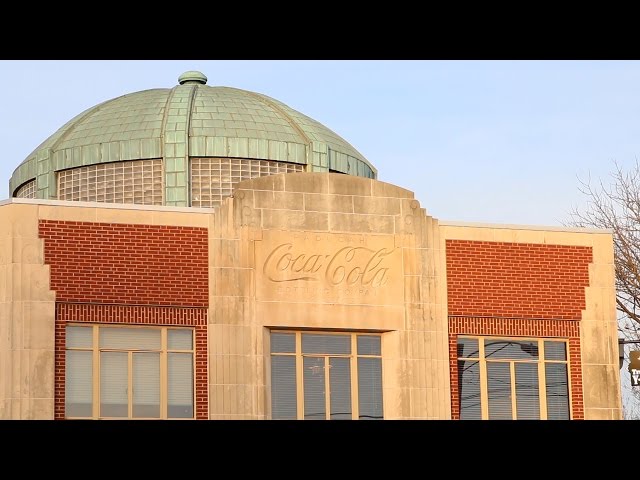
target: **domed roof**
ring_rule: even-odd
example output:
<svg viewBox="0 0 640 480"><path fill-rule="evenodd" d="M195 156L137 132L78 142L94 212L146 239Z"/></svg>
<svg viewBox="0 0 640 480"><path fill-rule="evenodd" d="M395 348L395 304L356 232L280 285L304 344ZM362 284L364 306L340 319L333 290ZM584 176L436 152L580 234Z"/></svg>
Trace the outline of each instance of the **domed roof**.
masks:
<svg viewBox="0 0 640 480"><path fill-rule="evenodd" d="M265 95L235 88L206 85L207 78L203 73L190 71L180 76L178 85L170 89L153 89L136 92L109 100L90 108L73 118L36 148L15 170L10 183L11 192L27 181L38 176L38 190L49 183L42 175L68 168L108 162L159 158L190 157L231 157L270 160L307 164L309 171L324 171L333 170L349 174L375 178L376 170L353 146L326 126L274 99Z"/></svg>

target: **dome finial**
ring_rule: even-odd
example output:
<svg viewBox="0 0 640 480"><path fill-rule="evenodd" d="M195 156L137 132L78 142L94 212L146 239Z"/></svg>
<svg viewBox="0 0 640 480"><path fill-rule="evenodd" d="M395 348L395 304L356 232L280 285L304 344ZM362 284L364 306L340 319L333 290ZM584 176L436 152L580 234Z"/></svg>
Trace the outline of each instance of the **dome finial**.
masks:
<svg viewBox="0 0 640 480"><path fill-rule="evenodd" d="M208 79L204 74L198 71L188 71L183 73L183 74L179 76L178 81L180 85L187 83L191 83L206 84Z"/></svg>

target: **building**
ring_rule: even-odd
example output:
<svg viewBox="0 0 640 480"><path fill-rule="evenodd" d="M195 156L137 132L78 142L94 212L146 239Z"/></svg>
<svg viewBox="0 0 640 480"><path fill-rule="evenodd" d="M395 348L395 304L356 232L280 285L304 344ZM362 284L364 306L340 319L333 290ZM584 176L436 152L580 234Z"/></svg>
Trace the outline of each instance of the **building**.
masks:
<svg viewBox="0 0 640 480"><path fill-rule="evenodd" d="M449 222L431 218L409 190L377 180L377 171L358 151L329 129L266 95L231 88L207 86L204 74L187 71L174 88L139 91L91 107L60 128L17 167L10 181L11 199L0 202L0 419L122 418L271 419L621 419L612 237L608 231Z"/></svg>

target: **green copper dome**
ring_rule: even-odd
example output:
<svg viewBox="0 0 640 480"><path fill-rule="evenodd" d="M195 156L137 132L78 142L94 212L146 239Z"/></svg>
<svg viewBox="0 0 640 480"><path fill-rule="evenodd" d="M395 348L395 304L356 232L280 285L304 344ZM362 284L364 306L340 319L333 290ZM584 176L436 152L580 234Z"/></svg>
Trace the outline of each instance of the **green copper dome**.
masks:
<svg viewBox="0 0 640 480"><path fill-rule="evenodd" d="M377 171L354 147L327 127L280 102L265 95L234 88L206 85L207 77L200 72L190 71L179 76L180 84L170 89L153 89L133 93L109 100L86 110L69 121L34 150L15 170L10 181L10 191L13 196L21 186L35 179L35 198L56 199L56 172L96 164L148 159L162 159L164 171L165 205L188 206L189 160L196 157L253 159L302 164L307 171L334 171L375 179Z"/></svg>

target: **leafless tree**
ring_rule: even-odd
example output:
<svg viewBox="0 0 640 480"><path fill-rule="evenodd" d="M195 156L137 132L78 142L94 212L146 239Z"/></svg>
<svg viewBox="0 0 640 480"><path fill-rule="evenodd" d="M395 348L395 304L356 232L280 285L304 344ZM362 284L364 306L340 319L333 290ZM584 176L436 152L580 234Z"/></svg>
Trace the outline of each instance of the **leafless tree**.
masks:
<svg viewBox="0 0 640 480"><path fill-rule="evenodd" d="M618 327L621 338L633 341L640 339L640 163L636 160L636 164L626 171L616 163L608 184L601 180L595 183L589 178L585 181L580 181L580 191L586 196L587 204L584 209L573 208L568 225L583 227L610 229L613 233L616 294L616 302L618 314ZM629 378L621 376L624 419L640 419L640 390L636 387L631 387ZM628 356L621 371L626 372L628 365ZM629 346L624 349L628 355ZM634 351L639 346L634 344Z"/></svg>
<svg viewBox="0 0 640 480"><path fill-rule="evenodd" d="M640 332L640 164L638 160L630 170L625 170L616 163L608 184L601 180L594 184L590 178L586 181L580 181L580 191L587 197L587 206L582 210L575 207L571 213L571 220L567 223L572 226L609 229L613 232L615 264L616 290L616 301L619 314L619 330L624 339L637 339Z"/></svg>

